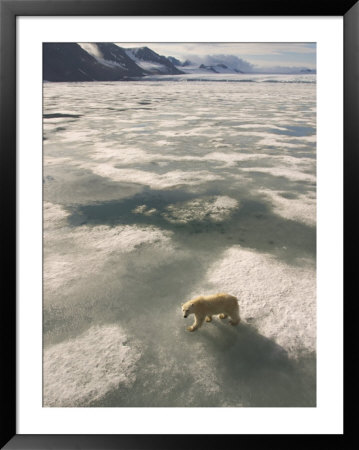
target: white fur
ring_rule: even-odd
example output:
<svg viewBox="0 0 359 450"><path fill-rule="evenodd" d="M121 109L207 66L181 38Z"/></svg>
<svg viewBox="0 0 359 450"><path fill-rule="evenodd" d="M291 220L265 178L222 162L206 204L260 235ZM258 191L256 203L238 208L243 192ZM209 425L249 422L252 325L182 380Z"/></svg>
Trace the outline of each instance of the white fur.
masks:
<svg viewBox="0 0 359 450"><path fill-rule="evenodd" d="M230 320L229 322L233 325L237 325L240 321L238 299L230 294L220 293L212 295L196 297L182 305L182 309L184 318L191 314L195 314L195 321L192 326L187 328L188 331L194 331L200 327L206 318L207 323L211 321L213 315L219 315L219 317L223 319L229 316Z"/></svg>

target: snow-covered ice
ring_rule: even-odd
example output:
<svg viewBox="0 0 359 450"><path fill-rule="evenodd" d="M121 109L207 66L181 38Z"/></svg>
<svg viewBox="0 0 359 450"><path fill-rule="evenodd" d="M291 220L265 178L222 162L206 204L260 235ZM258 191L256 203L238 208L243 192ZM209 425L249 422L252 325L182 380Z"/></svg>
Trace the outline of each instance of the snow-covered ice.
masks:
<svg viewBox="0 0 359 450"><path fill-rule="evenodd" d="M176 76L151 76L142 81L102 83L44 83L44 294L43 305L44 361L44 406L316 406L316 92L315 75L280 75L187 74ZM180 305L195 295L228 292L239 297L242 321L238 328L216 319L192 334L185 330L192 318L183 320Z"/></svg>
<svg viewBox="0 0 359 450"><path fill-rule="evenodd" d="M135 365L140 356L138 349L129 347L127 337L117 325L108 325L103 327L91 327L83 334L73 339L64 341L44 350L44 396L43 402L44 406L86 406L102 397L112 390L119 389L123 386L130 387L136 378L135 371Z"/></svg>

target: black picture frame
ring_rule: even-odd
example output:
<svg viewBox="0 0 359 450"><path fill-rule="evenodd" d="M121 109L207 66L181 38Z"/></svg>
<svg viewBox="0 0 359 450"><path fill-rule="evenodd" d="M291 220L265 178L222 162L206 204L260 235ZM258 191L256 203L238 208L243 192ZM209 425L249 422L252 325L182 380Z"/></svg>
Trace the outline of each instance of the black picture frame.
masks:
<svg viewBox="0 0 359 450"><path fill-rule="evenodd" d="M2 368L1 399L2 418L0 446L7 449L168 449L193 448L205 444L211 448L227 446L247 448L263 444L267 448L287 448L288 443L303 448L321 444L318 440L327 439L326 448L346 448L354 428L355 415L345 414L344 435L165 435L19 435L16 431L16 233L17 228L16 215L16 17L21 16L217 16L342 16L344 20L344 216L344 283L347 296L345 307L345 391L345 411L349 411L352 398L350 391L351 382L355 375L355 353L351 343L354 339L355 295L348 298L355 275L354 252L356 248L355 232L358 227L355 211L358 187L359 81L359 3L354 0L343 0L339 2L330 2L307 0L292 2L280 0L246 0L235 2L225 0L219 3L167 0L0 0L0 49L1 53L0 78L1 99L0 104L0 179L3 208L2 233L2 256L5 263L2 273L2 282L5 289L1 303L1 363Z"/></svg>

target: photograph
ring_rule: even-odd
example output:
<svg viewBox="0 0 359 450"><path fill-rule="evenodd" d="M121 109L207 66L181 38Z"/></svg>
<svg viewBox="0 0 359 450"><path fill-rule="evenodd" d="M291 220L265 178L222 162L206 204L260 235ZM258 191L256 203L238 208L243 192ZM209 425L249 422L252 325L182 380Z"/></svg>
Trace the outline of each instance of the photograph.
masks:
<svg viewBox="0 0 359 450"><path fill-rule="evenodd" d="M42 42L42 246L43 250L42 283L42 404L43 408L177 407L310 407L317 407L317 261L317 43L309 42L118 42Z"/></svg>

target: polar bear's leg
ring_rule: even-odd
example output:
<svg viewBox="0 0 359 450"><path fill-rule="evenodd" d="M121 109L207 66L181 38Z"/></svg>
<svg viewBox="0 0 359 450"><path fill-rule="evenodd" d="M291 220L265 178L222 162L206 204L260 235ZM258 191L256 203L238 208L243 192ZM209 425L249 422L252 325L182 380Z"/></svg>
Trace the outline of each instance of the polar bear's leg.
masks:
<svg viewBox="0 0 359 450"><path fill-rule="evenodd" d="M227 314L221 313L219 316L220 319L224 319L227 318Z"/></svg>
<svg viewBox="0 0 359 450"><path fill-rule="evenodd" d="M204 320L204 317L202 317L195 315L195 321L192 326L188 327L187 330L190 331L194 331L199 328L202 324Z"/></svg>
<svg viewBox="0 0 359 450"><path fill-rule="evenodd" d="M205 322L211 322L212 320L212 316L207 316L205 320L207 321Z"/></svg>
<svg viewBox="0 0 359 450"><path fill-rule="evenodd" d="M239 312L240 311L236 310L232 312L231 311L229 323L232 325L237 325L240 321Z"/></svg>

